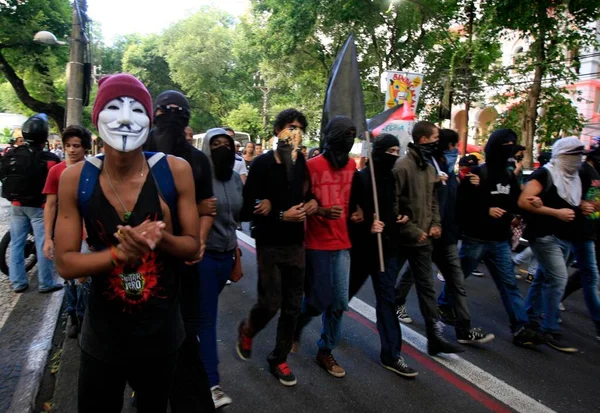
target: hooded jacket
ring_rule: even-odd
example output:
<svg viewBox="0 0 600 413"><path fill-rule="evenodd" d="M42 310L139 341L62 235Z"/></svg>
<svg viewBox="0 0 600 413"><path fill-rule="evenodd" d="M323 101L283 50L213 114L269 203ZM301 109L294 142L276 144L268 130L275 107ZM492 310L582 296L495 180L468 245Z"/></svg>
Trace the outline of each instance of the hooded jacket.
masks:
<svg viewBox="0 0 600 413"><path fill-rule="evenodd" d="M237 237L236 232L237 224L243 204L243 196L242 198L243 185L240 177L238 173L234 171L228 181L217 180L214 171L214 166L211 155L210 142L215 136L223 136L228 138L233 152L234 144L233 139L227 134L225 130L219 128L215 128L208 131L203 139L202 150L206 155L210 164L212 175L212 188L217 201L217 214L214 219L212 227L207 239L206 246L206 251L222 253L234 250L237 246Z"/></svg>
<svg viewBox="0 0 600 413"><path fill-rule="evenodd" d="M396 183L396 193L394 206L396 215L407 215L409 219L407 223L399 227L399 245L406 246L422 246L431 243L429 238L420 244L418 240L423 232L429 233L430 229L435 226L441 227L440 217L435 186L437 181L437 174L434 167L429 164L422 156L417 146L411 143L408 147L408 153L398 161L393 170Z"/></svg>
<svg viewBox="0 0 600 413"><path fill-rule="evenodd" d="M518 201L521 191L517 178L507 167L507 161L512 153L512 147L504 144L511 141L515 143L517 137L511 129L500 129L492 133L485 148L486 163L472 169L470 172L482 178L479 186L472 185L470 179L464 178L458 189L458 202L457 211L463 235L468 238L483 241L506 241L512 237L511 224L514 214L519 214ZM501 208L507 212L499 219L489 216L489 209L494 207Z"/></svg>

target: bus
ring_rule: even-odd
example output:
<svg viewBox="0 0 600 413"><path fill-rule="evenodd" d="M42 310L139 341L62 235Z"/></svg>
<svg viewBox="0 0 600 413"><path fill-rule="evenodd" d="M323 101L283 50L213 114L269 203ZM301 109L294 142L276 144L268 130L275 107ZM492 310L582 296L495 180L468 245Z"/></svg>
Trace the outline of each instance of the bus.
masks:
<svg viewBox="0 0 600 413"><path fill-rule="evenodd" d="M252 142L249 134L244 132L237 132L236 130L234 140L240 143L242 148L244 148L248 142ZM201 150L202 148L203 139L206 133L200 133L202 134L197 134L193 136L193 145L197 148Z"/></svg>

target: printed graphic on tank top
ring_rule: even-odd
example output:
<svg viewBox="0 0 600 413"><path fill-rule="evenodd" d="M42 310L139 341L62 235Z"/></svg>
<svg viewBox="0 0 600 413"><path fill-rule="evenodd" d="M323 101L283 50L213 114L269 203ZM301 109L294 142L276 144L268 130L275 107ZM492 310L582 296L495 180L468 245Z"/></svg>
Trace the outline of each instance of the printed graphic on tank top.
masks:
<svg viewBox="0 0 600 413"><path fill-rule="evenodd" d="M105 360L123 357L141 357L151 354L165 354L175 351L183 340L184 335L178 300L179 281L176 272L176 263L174 258L157 249L146 254L135 267L124 265L118 265L109 273L93 276L92 285L81 340L82 349L93 356ZM99 182L93 193L87 215L84 219L88 234L88 242L95 250L100 251L118 243L114 236L117 230L117 225L125 225L116 210L103 193ZM127 223L134 228L148 219L155 221L163 219L160 196L151 172L149 173Z"/></svg>

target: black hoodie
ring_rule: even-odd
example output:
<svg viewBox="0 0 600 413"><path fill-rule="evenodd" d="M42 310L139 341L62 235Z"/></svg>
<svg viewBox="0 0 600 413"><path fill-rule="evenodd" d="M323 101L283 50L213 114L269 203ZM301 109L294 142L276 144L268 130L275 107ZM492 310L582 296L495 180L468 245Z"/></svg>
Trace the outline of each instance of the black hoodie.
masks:
<svg viewBox="0 0 600 413"><path fill-rule="evenodd" d="M481 180L479 187L472 185L468 176L464 179L458 189L458 206L457 213L464 237L484 241L507 241L512 237L511 222L515 214L519 214L518 201L520 194L520 186L514 174L508 170L507 163L517 139L516 133L509 129L499 129L492 133L485 148L486 163L471 170L473 174L480 176ZM491 217L488 210L496 206L506 211L505 215L498 219ZM513 145L504 145L509 142L513 142Z"/></svg>

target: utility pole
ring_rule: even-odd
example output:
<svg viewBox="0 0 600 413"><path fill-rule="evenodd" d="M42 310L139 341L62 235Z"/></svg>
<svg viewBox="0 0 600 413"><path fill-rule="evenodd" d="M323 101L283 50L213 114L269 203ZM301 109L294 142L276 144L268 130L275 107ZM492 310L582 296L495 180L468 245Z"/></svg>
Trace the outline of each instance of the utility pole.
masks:
<svg viewBox="0 0 600 413"><path fill-rule="evenodd" d="M262 91L263 97L262 117L263 125L263 133L265 133L265 136L268 136L268 103L269 95L272 89L272 88L266 85L264 80L259 70L254 76L254 87Z"/></svg>
<svg viewBox="0 0 600 413"><path fill-rule="evenodd" d="M74 0L72 11L72 25L70 51L70 60L67 67L67 97L66 126L82 124L82 116L84 92L84 56L86 45L86 40L83 34L84 24L82 20L82 16L86 9L85 4L85 0Z"/></svg>

